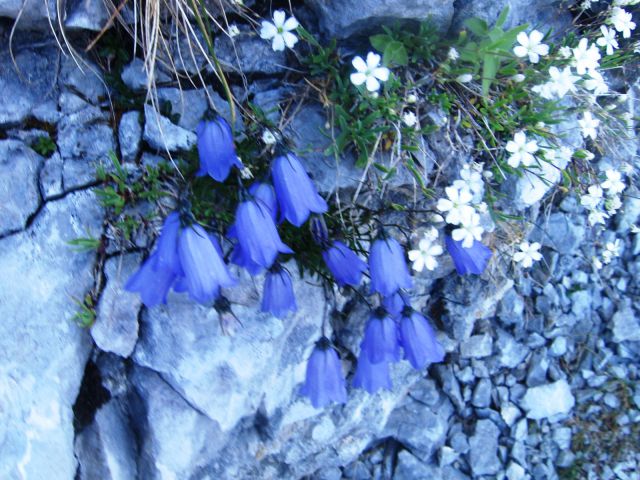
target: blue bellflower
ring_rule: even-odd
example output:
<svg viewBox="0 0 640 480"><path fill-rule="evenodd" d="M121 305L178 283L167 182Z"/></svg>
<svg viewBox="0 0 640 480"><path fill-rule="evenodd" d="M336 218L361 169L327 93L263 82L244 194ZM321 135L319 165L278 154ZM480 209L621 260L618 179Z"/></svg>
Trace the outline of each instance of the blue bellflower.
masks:
<svg viewBox="0 0 640 480"><path fill-rule="evenodd" d="M352 381L354 387L363 389L372 394L381 389L392 390L392 385L389 370L389 363L385 361L373 364L375 363L370 362L367 353L362 350L357 363L356 371Z"/></svg>
<svg viewBox="0 0 640 480"><path fill-rule="evenodd" d="M220 287L229 287L235 285L235 281L228 270L220 254L221 250L214 237L210 237L201 226L195 224L189 227L183 228L178 241L178 252L180 261L184 274L184 280L186 288L192 298L199 303L206 303L210 302L219 296Z"/></svg>
<svg viewBox="0 0 640 480"><path fill-rule="evenodd" d="M445 241L447 249L453 260L457 271L459 275L470 274L474 274L479 275L483 273L492 255L492 251L482 243L476 240L470 248L466 248L462 246L462 241L454 241L450 236L445 236Z"/></svg>
<svg viewBox="0 0 640 480"><path fill-rule="evenodd" d="M332 402L345 403L347 400L347 395L345 381L340 360L336 352L331 346L329 341L326 337L322 337L317 343L307 363L306 376L305 382L300 391L301 394L310 398L312 405L316 408L321 408Z"/></svg>
<svg viewBox="0 0 640 480"><path fill-rule="evenodd" d="M178 274L181 272L177 249L178 236L181 226L179 212L171 212L165 219L161 232L156 245L157 263L157 268L166 268Z"/></svg>
<svg viewBox="0 0 640 480"><path fill-rule="evenodd" d="M444 357L444 350L437 340L434 332L428 320L418 312L409 307L405 307L402 313L402 317L400 321L400 338L405 353L405 357L415 369L422 369L429 363L434 363L442 361Z"/></svg>
<svg viewBox="0 0 640 480"><path fill-rule="evenodd" d="M382 298L382 304L386 310L392 317L396 317L400 315L405 306L410 305L410 301L409 296L404 292L399 290L390 296Z"/></svg>
<svg viewBox="0 0 640 480"><path fill-rule="evenodd" d="M236 153L231 128L225 119L219 116L212 120L201 120L196 129L198 139L197 144L200 162L200 167L197 173L198 177L208 174L214 179L219 182L223 182L228 176L231 168L235 166L239 169L244 168Z"/></svg>
<svg viewBox="0 0 640 480"><path fill-rule="evenodd" d="M354 252L343 243L336 240L331 247L322 253L323 258L328 268L331 272L339 286L343 286L347 284L355 287L359 285L361 281L363 273L367 267L365 262Z"/></svg>
<svg viewBox="0 0 640 480"><path fill-rule="evenodd" d="M377 292L386 297L391 295L402 288L406 289L411 288L412 282L405 259L403 250L399 243L391 237L376 239L371 248L369 256L369 267L371 278L371 293Z"/></svg>
<svg viewBox="0 0 640 480"><path fill-rule="evenodd" d="M395 362L400 360L401 356L399 340L399 335L397 322L390 317L384 309L378 308L370 317L365 328L364 338L361 345L362 352L366 352L367 357L370 362L374 364L382 362Z"/></svg>
<svg viewBox="0 0 640 480"><path fill-rule="evenodd" d="M277 198L280 206L281 218L287 220L293 225L299 227L306 221L310 213L325 213L328 209L327 203L319 194L300 161L292 152L276 157L272 164L271 171Z"/></svg>
<svg viewBox="0 0 640 480"><path fill-rule="evenodd" d="M268 210L252 200L247 200L240 203L237 208L233 232L237 237L241 252L239 253L246 262L250 261L262 267L270 268L279 253L294 253L291 249L282 242L274 222Z"/></svg>
<svg viewBox="0 0 640 480"><path fill-rule="evenodd" d="M261 308L262 312L268 312L279 318L283 318L290 312L295 312L297 307L291 279L289 273L277 263L266 273Z"/></svg>
<svg viewBox="0 0 640 480"><path fill-rule="evenodd" d="M249 192L255 201L268 211L271 215L275 223L277 216L277 202L275 192L273 188L269 183L255 182L249 188Z"/></svg>
<svg viewBox="0 0 640 480"><path fill-rule="evenodd" d="M172 284L176 278L176 274L170 269L158 267L158 253L154 252L142 265L137 272L130 277L125 285L125 290L132 292L138 292L145 306L149 308L161 303L166 305L166 298Z"/></svg>

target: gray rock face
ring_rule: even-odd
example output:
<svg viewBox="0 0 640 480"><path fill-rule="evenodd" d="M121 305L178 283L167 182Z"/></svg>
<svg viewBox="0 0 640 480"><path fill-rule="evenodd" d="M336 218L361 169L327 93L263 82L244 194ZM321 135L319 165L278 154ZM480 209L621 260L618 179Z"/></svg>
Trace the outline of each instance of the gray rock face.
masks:
<svg viewBox="0 0 640 480"><path fill-rule="evenodd" d="M73 29L82 29L96 31L102 30L110 16L105 4L102 0L76 0L67 5L67 14L65 22L65 27Z"/></svg>
<svg viewBox="0 0 640 480"><path fill-rule="evenodd" d="M544 418L552 417L559 414L566 414L570 412L575 404L575 400L572 394L569 386L566 380L560 380L553 383L543 385L529 388L522 400L521 405L527 412L527 417L536 420Z"/></svg>
<svg viewBox="0 0 640 480"><path fill-rule="evenodd" d="M121 76L123 81L130 89L140 91L147 89L148 81L148 76L144 65L144 61L136 57L123 69ZM159 83L165 82L169 80L169 77L160 70L155 73L156 76L155 81Z"/></svg>
<svg viewBox="0 0 640 480"><path fill-rule="evenodd" d="M19 21L17 25L19 29L30 30L47 30L50 28L49 19L55 24L57 20L56 0L50 0L43 1L37 0L2 0L0 3L0 17L7 17L11 19L16 19L20 17Z"/></svg>
<svg viewBox="0 0 640 480"><path fill-rule="evenodd" d="M230 72L242 72L246 74L254 73L271 74L281 73L285 71L286 61L286 55L284 51L273 51L270 41L262 39L258 36L241 34L232 39L225 35L218 36L215 40L215 51L218 56L223 70Z"/></svg>
<svg viewBox="0 0 640 480"><path fill-rule="evenodd" d="M136 111L131 111L124 114L121 118L119 126L118 135L121 155L124 162L134 162L140 150L140 144L142 136L142 127L140 121L140 113Z"/></svg>
<svg viewBox="0 0 640 480"><path fill-rule="evenodd" d="M107 282L100 301L95 324L91 327L91 334L97 345L101 350L114 353L126 358L133 352L138 336L138 316L141 305L139 295L125 291L124 286L128 278L136 271L140 264L141 256L137 254L132 254L119 257L113 257L106 262L105 273Z"/></svg>
<svg viewBox="0 0 640 480"><path fill-rule="evenodd" d="M81 299L93 283L91 272L94 259L93 253L76 253L65 243L73 238L85 235L87 229L96 231L100 228L102 212L97 206L92 191L72 193L60 200L46 204L29 230L0 240L0 269L3 273L0 289L0 303L4 319L0 324L0 408L2 412L0 434L3 452L0 458L0 478L40 478L73 479L76 471L76 462L73 452L74 435L72 406L76 398L91 345L88 333L77 327L71 320L77 308L72 299Z"/></svg>
<svg viewBox="0 0 640 480"><path fill-rule="evenodd" d="M24 228L28 219L37 209L40 203L40 196L38 186L38 176L43 160L40 156L21 142L13 140L2 140L0 144L0 236Z"/></svg>
<svg viewBox="0 0 640 480"><path fill-rule="evenodd" d="M144 109L145 115L145 123L143 137L146 142L154 149L171 151L188 150L196 144L197 138L195 133L184 129L174 124L167 118L159 114L149 105L145 105Z"/></svg>
<svg viewBox="0 0 640 480"><path fill-rule="evenodd" d="M47 199L59 195L63 193L63 159L57 151L49 158L44 160L44 164L40 172L40 177L39 179L41 192L44 198Z"/></svg>
<svg viewBox="0 0 640 480"><path fill-rule="evenodd" d="M490 420L486 419L484 420L479 420L476 424L474 435L470 438L470 442L469 462L474 475L495 475L501 468L501 464L497 455L498 447L498 440L500 433L500 429Z"/></svg>
<svg viewBox="0 0 640 480"><path fill-rule="evenodd" d="M561 254L569 254L575 252L579 247L583 241L586 233L586 229L584 223L584 218L580 217L571 217L563 213L558 212L551 215L548 220L543 225L545 235L539 234L540 238L538 240L543 246L547 246L552 248Z"/></svg>
<svg viewBox="0 0 640 480"><path fill-rule="evenodd" d="M93 104L97 104L101 98L106 97L106 90L104 82L101 77L99 68L88 61L80 62L80 66L69 56L63 57L59 82L64 89L73 93L79 96L85 101ZM80 2L95 1L93 0L79 0ZM95 0L101 3L101 0Z"/></svg>
<svg viewBox="0 0 640 480"><path fill-rule="evenodd" d="M18 73L8 51L8 39L0 38L4 45L0 50L0 90L3 96L3 100L0 104L0 125L8 125L20 123L48 100L53 99L56 87L57 62L61 51L54 45L38 48L17 49L14 53L16 63L20 72ZM45 2L33 0L26 0L30 4L41 6ZM2 7L7 2L1 1L0 6L0 17L12 15L2 12ZM18 10L24 2L20 0L14 0Z"/></svg>
<svg viewBox="0 0 640 480"><path fill-rule="evenodd" d="M136 462L137 450L133 433L130 429L128 420L118 401L113 400L102 406L96 413L94 422L87 427L77 435L75 445L76 456L80 459L78 474L78 480L91 480L95 479L112 480L129 480L137 477L137 466Z"/></svg>
<svg viewBox="0 0 640 480"><path fill-rule="evenodd" d="M627 304L615 313L612 318L613 328L613 339L615 342L632 341L640 341L640 322L631 306Z"/></svg>
<svg viewBox="0 0 640 480"><path fill-rule="evenodd" d="M431 20L435 26L444 31L448 30L454 13L454 2L450 0L410 0L406 1L388 0L365 0L361 1L349 0L310 0L309 4L318 16L322 28L328 37L346 38L355 34L367 33L377 28L382 24L392 23L398 20L409 20L416 21Z"/></svg>

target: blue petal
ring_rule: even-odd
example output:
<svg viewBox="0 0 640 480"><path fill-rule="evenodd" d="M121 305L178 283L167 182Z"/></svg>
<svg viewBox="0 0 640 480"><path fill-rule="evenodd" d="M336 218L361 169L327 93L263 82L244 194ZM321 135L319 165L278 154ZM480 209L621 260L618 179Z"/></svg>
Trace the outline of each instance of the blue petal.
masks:
<svg viewBox="0 0 640 480"><path fill-rule="evenodd" d="M482 243L474 240L473 245L469 248L462 247L462 241L455 241L450 236L445 236L445 243L448 251L452 258L457 271L459 275L470 274L474 274L479 275L483 273L492 255L492 251Z"/></svg>
<svg viewBox="0 0 640 480"><path fill-rule="evenodd" d="M321 340L314 349L308 361L307 366L305 382L300 391L301 394L310 398L312 405L316 408L324 407L332 402L345 403L347 399L346 387L340 360L335 350Z"/></svg>
<svg viewBox="0 0 640 480"><path fill-rule="evenodd" d="M230 126L222 117L218 117L214 120L210 121L201 121L196 130L198 138L198 149L200 161L200 166L197 176L208 174L217 181L221 182L226 179L232 166L235 166L240 169L244 167L237 156Z"/></svg>
<svg viewBox="0 0 640 480"><path fill-rule="evenodd" d="M157 243L156 250L158 259L157 260L158 267L168 269L178 273L181 269L179 265L179 261L177 249L178 235L180 228L180 218L178 212L172 212L166 217Z"/></svg>
<svg viewBox="0 0 640 480"><path fill-rule="evenodd" d="M362 352L366 352L367 358L371 363L390 362L399 361L401 357L398 327L396 322L390 317L386 315L380 316L380 314L374 313L367 323L362 344Z"/></svg>
<svg viewBox="0 0 640 480"><path fill-rule="evenodd" d="M283 318L290 312L295 312L297 309L291 278L285 269L280 268L275 271L270 271L266 274L261 309L264 312L268 312L279 318Z"/></svg>
<svg viewBox="0 0 640 480"><path fill-rule="evenodd" d="M277 216L277 202L275 192L272 186L268 183L256 182L249 187L249 193L253 196L255 201L269 212L275 223Z"/></svg>
<svg viewBox="0 0 640 480"><path fill-rule="evenodd" d="M150 308L161 303L166 304L166 298L168 293L175 278L175 274L172 270L158 267L158 256L154 253L142 264L138 271L129 278L125 286L125 290L139 293L144 304Z"/></svg>
<svg viewBox="0 0 640 480"><path fill-rule="evenodd" d="M377 239L373 244L369 256L369 267L371 278L371 293L378 292L384 296L389 296L395 293L398 289L402 288L409 289L412 285L412 281L406 263L403 250L399 243L394 239L390 237L383 239Z"/></svg>
<svg viewBox="0 0 640 480"><path fill-rule="evenodd" d="M405 353L405 357L415 369L422 369L429 363L433 363L442 361L444 357L444 350L436 338L434 331L426 318L416 311L413 311L409 314L403 314L400 325L400 333L402 345Z"/></svg>
<svg viewBox="0 0 640 480"><path fill-rule="evenodd" d="M392 382L390 376L388 362L382 362L374 364L370 362L366 353L362 352L359 357L355 374L353 378L353 386L357 388L361 388L372 394L381 389L392 390Z"/></svg>
<svg viewBox="0 0 640 480"><path fill-rule="evenodd" d="M339 286L343 286L346 284L354 286L358 286L367 267L365 262L343 243L339 241L334 241L332 247L322 253L324 261L334 277Z"/></svg>
<svg viewBox="0 0 640 480"><path fill-rule="evenodd" d="M317 192L315 187L298 158L292 152L286 155L277 157L272 164L272 176L282 218L287 220L292 224L299 227L306 221L310 213L325 213L328 209L326 202Z"/></svg>

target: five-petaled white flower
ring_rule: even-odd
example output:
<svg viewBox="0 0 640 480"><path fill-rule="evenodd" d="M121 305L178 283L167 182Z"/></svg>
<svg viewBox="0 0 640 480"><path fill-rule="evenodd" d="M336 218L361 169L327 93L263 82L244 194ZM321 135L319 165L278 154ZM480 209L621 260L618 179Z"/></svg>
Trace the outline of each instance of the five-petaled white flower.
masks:
<svg viewBox="0 0 640 480"><path fill-rule="evenodd" d="M409 251L408 256L410 261L413 262L412 267L415 271L420 272L425 268L430 271L433 271L438 265L437 257L443 253L443 249L441 245L434 243L434 239L431 233L425 233L423 238L419 242L418 249Z"/></svg>
<svg viewBox="0 0 640 480"><path fill-rule="evenodd" d="M539 250L541 247L540 243L536 242L531 243L524 241L519 245L520 251L513 254L513 258L515 262L521 263L522 267L527 268L531 267L534 264L532 263L541 260L542 256Z"/></svg>
<svg viewBox="0 0 640 480"><path fill-rule="evenodd" d="M519 131L514 134L514 139L507 142L506 149L511 155L507 162L511 167L516 168L522 163L525 166L529 166L533 164L535 160L535 156L533 154L537 152L539 148L536 140L528 141L524 131Z"/></svg>
<svg viewBox="0 0 640 480"><path fill-rule="evenodd" d="M575 82L579 80L579 77L572 74L571 67L567 66L562 70L552 66L549 70L549 74L551 78L551 87L558 97L558 98L562 98L568 91L575 92Z"/></svg>
<svg viewBox="0 0 640 480"><path fill-rule="evenodd" d="M581 133L584 138L588 138L589 137L595 140L597 136L597 129L601 121L593 117L591 112L587 111L583 113L583 118L578 120L578 123L581 129Z"/></svg>
<svg viewBox="0 0 640 480"><path fill-rule="evenodd" d="M462 246L465 248L471 248L473 245L475 240L480 241L484 230L480 223L480 216L475 211L471 210L472 211L464 211L462 216L461 216L459 228L453 230L451 234L454 241L462 241Z"/></svg>
<svg viewBox="0 0 640 480"><path fill-rule="evenodd" d="M605 81L602 75L596 70L590 70L588 73L588 78L584 80L584 87L588 90L593 91L593 95L602 95L608 92L608 86Z"/></svg>
<svg viewBox="0 0 640 480"><path fill-rule="evenodd" d="M513 49L515 55L519 57L524 57L528 56L530 63L538 63L540 59L540 56L544 56L548 54L549 50L549 46L545 44L541 43L544 37L542 33L534 29L528 36L526 32L520 32L517 36L517 40L520 44Z"/></svg>
<svg viewBox="0 0 640 480"><path fill-rule="evenodd" d="M629 38L631 35L631 30L634 30L636 26L635 22L632 21L632 14L619 7L614 7L611 13L610 20L614 26L615 30L622 33L624 38Z"/></svg>
<svg viewBox="0 0 640 480"><path fill-rule="evenodd" d="M481 172L476 169L471 167L466 163L460 171L460 180L455 180L452 185L459 190L467 189L471 192L474 198L474 201L480 201L484 192L484 183Z"/></svg>
<svg viewBox="0 0 640 480"><path fill-rule="evenodd" d="M267 145L272 145L276 143L277 143L277 138L275 134L271 131L267 129L265 129L262 134L262 141Z"/></svg>
<svg viewBox="0 0 640 480"><path fill-rule="evenodd" d="M572 49L576 70L579 75L584 75L588 70L597 69L599 65L599 61L601 57L599 50L595 44L589 46L587 38L582 38L577 47Z"/></svg>
<svg viewBox="0 0 640 480"><path fill-rule="evenodd" d="M390 73L389 69L380 65L381 57L373 52L369 52L367 55L366 62L359 56L353 57L352 64L356 71L357 72L351 74L350 78L352 83L358 87L364 83L369 92L376 92L380 87L380 81L384 82L388 80Z"/></svg>
<svg viewBox="0 0 640 480"><path fill-rule="evenodd" d="M448 52L447 55L448 59L452 61L453 62L455 62L460 56L459 52L453 47L451 47Z"/></svg>
<svg viewBox="0 0 640 480"><path fill-rule="evenodd" d="M240 31L237 25L233 24L229 26L228 33L229 37L233 38L240 34Z"/></svg>
<svg viewBox="0 0 640 480"><path fill-rule="evenodd" d="M602 188L598 185L591 185L588 189L588 194L582 195L580 201L583 206L591 210L595 210L601 202L603 198L603 192Z"/></svg>
<svg viewBox="0 0 640 480"><path fill-rule="evenodd" d="M460 189L451 186L445 188L445 192L448 198L449 199L443 198L439 199L436 206L439 211L444 212L448 212L445 218L445 221L450 224L457 225L461 223L461 219L467 214L474 213L474 210L470 203L473 197L470 191L466 188Z"/></svg>
<svg viewBox="0 0 640 480"><path fill-rule="evenodd" d="M601 185L603 189L607 190L609 195L616 195L620 193L625 190L626 186L622 180L622 176L621 172L611 169L605 171L606 179Z"/></svg>
<svg viewBox="0 0 640 480"><path fill-rule="evenodd" d="M594 225L600 224L605 225L606 221L610 216L602 210L591 210L588 216L588 221L591 226L596 226Z"/></svg>
<svg viewBox="0 0 640 480"><path fill-rule="evenodd" d="M266 40L272 40L272 47L274 51L284 51L285 46L292 49L299 39L290 31L297 29L299 25L298 21L293 16L286 20L286 13L282 10L276 10L273 14L273 23L268 21L262 21L262 27L260 33L260 37Z"/></svg>
<svg viewBox="0 0 640 480"><path fill-rule="evenodd" d="M408 111L403 114L402 119L403 122L407 127L412 128L416 126L417 122L417 117L414 112Z"/></svg>
<svg viewBox="0 0 640 480"><path fill-rule="evenodd" d="M603 37L599 37L596 42L599 46L606 48L607 55L612 55L615 49L618 49L619 45L616 39L616 31L613 29L609 29L607 26L603 25L600 28Z"/></svg>

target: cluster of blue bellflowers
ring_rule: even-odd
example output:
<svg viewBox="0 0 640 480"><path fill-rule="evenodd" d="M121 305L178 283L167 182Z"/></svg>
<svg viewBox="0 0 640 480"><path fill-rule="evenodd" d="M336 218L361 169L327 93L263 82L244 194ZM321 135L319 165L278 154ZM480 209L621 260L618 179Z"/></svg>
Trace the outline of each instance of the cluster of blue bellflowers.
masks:
<svg viewBox="0 0 640 480"><path fill-rule="evenodd" d="M389 364L405 359L417 370L443 359L444 352L428 319L410 306L407 290L413 287L402 246L382 230L371 246L367 263L341 240L329 239L321 217L328 209L326 201L320 196L298 157L288 150L272 159L269 180L254 183L240 194L233 225L227 231L226 238L233 246L228 260L255 275L265 272L261 310L280 318L296 311L297 307L291 276L280 260L282 256L296 254L280 238L278 226L285 221L299 228L315 213L311 227L316 240L321 246L325 264L339 286L358 287L367 271L370 278L370 293L379 296L381 306L373 310L366 325L357 367L352 380L353 386L371 392L392 388ZM229 270L218 238L196 222L188 207L168 214L164 221L155 249L124 286L126 290L139 293L147 308L166 303L168 291L185 292L195 301L204 304L217 304L224 300L220 289L233 287L237 282ZM346 382L341 361L334 345L323 335L317 342L308 361L305 382L300 392L309 398L314 407L321 408L333 402L343 403L347 401ZM201 121L197 128L200 165L197 176L207 175L219 182L225 181L233 168L242 169L243 165L236 153L232 131L225 119L218 117ZM478 241L469 250L447 237L446 244L459 273L481 274L492 253Z"/></svg>

